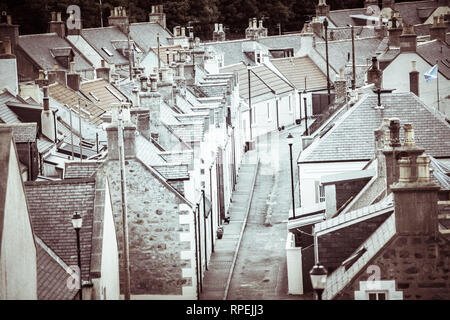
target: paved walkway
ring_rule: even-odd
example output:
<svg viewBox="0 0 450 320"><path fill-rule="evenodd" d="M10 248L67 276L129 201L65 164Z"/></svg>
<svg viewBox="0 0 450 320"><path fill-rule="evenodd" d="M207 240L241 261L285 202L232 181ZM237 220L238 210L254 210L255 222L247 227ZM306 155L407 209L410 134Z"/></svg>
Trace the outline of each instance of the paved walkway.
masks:
<svg viewBox="0 0 450 320"><path fill-rule="evenodd" d="M233 193L233 201L230 207L230 223L224 225L224 234L222 239L216 241L214 248L214 252L211 256L208 267L203 282L203 289L200 295L200 300L222 300L224 297L230 272L239 241L240 236L245 220L247 212L247 207L250 200L250 195L254 180L257 168L257 160L255 151L247 152L238 172L238 177L236 187Z"/></svg>
<svg viewBox="0 0 450 320"><path fill-rule="evenodd" d="M223 238L218 240L204 279L203 290L200 299L222 300L226 293L226 300L289 300L312 299L312 295L294 296L288 294L285 247L287 234L287 223L288 213L291 206L291 187L289 147L286 141L286 137L290 131L295 137L293 152L293 158L294 166L301 147L301 134L303 130L300 125L286 130L280 133L276 132L260 139L257 143L257 150L248 152L240 170L236 190L233 194L233 202L230 212L231 220L229 225L225 225ZM230 283L228 292L225 292L229 273L244 220L255 168L254 162L257 157L260 161L252 201L246 227L242 239ZM294 178L298 177L294 171Z"/></svg>

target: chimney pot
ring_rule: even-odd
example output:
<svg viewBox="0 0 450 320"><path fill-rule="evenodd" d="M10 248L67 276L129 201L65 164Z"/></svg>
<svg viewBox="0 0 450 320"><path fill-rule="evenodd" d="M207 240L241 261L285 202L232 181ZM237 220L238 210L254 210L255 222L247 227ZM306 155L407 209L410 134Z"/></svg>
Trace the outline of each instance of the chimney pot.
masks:
<svg viewBox="0 0 450 320"><path fill-rule="evenodd" d="M398 183L407 183L411 182L411 161L410 157L403 157L398 160L399 168L399 172L400 174Z"/></svg>
<svg viewBox="0 0 450 320"><path fill-rule="evenodd" d="M403 125L404 129L404 133L405 141L404 146L407 147L415 147L414 129L412 124L411 123L407 123Z"/></svg>
<svg viewBox="0 0 450 320"><path fill-rule="evenodd" d="M56 20L57 22L61 22L62 21L61 18L61 12L57 12L56 16Z"/></svg>
<svg viewBox="0 0 450 320"><path fill-rule="evenodd" d="M56 12L52 11L54 12L51 12L51 21L56 21L57 17L56 19Z"/></svg>
<svg viewBox="0 0 450 320"><path fill-rule="evenodd" d="M148 87L147 84L147 79L148 81L147 77L143 76L139 78L141 79L140 80L141 88L140 88L142 92L146 92Z"/></svg>
<svg viewBox="0 0 450 320"><path fill-rule="evenodd" d="M417 181L423 183L428 183L431 181L430 176L430 167L429 169L430 160L429 156L423 154L419 156L418 156L416 160L416 162L418 166L418 177Z"/></svg>
<svg viewBox="0 0 450 320"><path fill-rule="evenodd" d="M400 141L399 133L400 127L400 120L397 118L391 118L390 121L389 129L390 131L390 146L393 147L397 147L401 146Z"/></svg>

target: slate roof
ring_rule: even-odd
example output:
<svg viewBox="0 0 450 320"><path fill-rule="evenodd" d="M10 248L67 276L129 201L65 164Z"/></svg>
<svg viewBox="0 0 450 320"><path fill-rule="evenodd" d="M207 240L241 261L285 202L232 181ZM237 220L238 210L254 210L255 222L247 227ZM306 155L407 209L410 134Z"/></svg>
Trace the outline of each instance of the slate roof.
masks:
<svg viewBox="0 0 450 320"><path fill-rule="evenodd" d="M64 179L84 179L91 178L95 173L98 167L103 162L86 160L81 162L77 161L69 161L65 162Z"/></svg>
<svg viewBox="0 0 450 320"><path fill-rule="evenodd" d="M289 84L273 71L265 65L261 65L256 67L251 68L250 80L251 82L251 92L252 98L264 95L265 94L272 94L272 90L274 90L276 94L282 94L293 90L293 87ZM247 67L242 63L239 64L219 69L221 73L230 73L237 72L239 79L239 94L242 98L247 99L249 98L248 93L248 74Z"/></svg>
<svg viewBox="0 0 450 320"><path fill-rule="evenodd" d="M111 104L114 103L127 102L127 97L123 94L113 85L109 83L103 79L95 79L97 80L87 81L82 83L80 87L80 91L87 97L90 99L102 109L106 111L111 111Z"/></svg>
<svg viewBox="0 0 450 320"><path fill-rule="evenodd" d="M19 36L18 44L33 60L42 70L53 70L54 64L58 64L60 69L65 70L69 70L61 65L60 66L51 51L56 48L70 48L74 53L75 70L78 71L93 70L93 65L75 50L68 41L60 37L55 33L48 33L46 34L41 34L25 35Z"/></svg>
<svg viewBox="0 0 450 320"><path fill-rule="evenodd" d="M330 41L339 40L352 39L351 31L351 27L344 26L342 27L332 28L328 28L328 40ZM374 27L364 26L354 26L354 35L355 39L360 38L372 37L376 36L375 29ZM317 35L322 39L325 40L324 34Z"/></svg>
<svg viewBox="0 0 450 320"><path fill-rule="evenodd" d="M174 151L171 151L167 152L161 152L160 154L163 159L169 163L185 163L189 164L192 161L193 157L193 152L191 151L180 151L178 152Z"/></svg>
<svg viewBox="0 0 450 320"><path fill-rule="evenodd" d="M450 158L450 125L436 115L434 110L429 109L421 100L411 93L381 94L381 103L385 109L373 109L377 104L377 96L373 94L366 95L337 121L333 128L320 139L313 142L305 151L300 154L299 163L308 162L364 160L370 160L374 154L374 143L373 132L382 124L382 119L396 117L400 119L401 125L405 123L412 123L414 127L416 143L426 149L428 154L434 157ZM401 139L403 139L403 130L401 130Z"/></svg>
<svg viewBox="0 0 450 320"><path fill-rule="evenodd" d="M164 165L155 165L152 167L156 170L168 180L184 180L189 179L188 165L186 164L166 164Z"/></svg>
<svg viewBox="0 0 450 320"><path fill-rule="evenodd" d="M417 53L420 55L432 66L436 64L436 60L438 60L438 71L442 74L448 79L450 79L450 45L437 40L427 42L418 44L417 47Z"/></svg>
<svg viewBox="0 0 450 320"><path fill-rule="evenodd" d="M143 162L148 166L159 165L163 165L167 162L159 155L159 151L155 145L151 142L147 140L143 135L137 135L135 140L136 146L136 154L141 160Z"/></svg>
<svg viewBox="0 0 450 320"><path fill-rule="evenodd" d="M227 86L226 83L221 83L217 84L211 83L213 84L205 84L201 84L196 86L198 88L208 97L221 97L225 94L227 90Z"/></svg>
<svg viewBox="0 0 450 320"><path fill-rule="evenodd" d="M129 65L129 60L118 51L117 51L112 42L112 41L117 40L128 41L127 37L118 27L114 26L108 26L110 27L83 29L82 32L82 36L99 54L105 61L112 64L121 65ZM108 55L102 48L106 48L113 56Z"/></svg>
<svg viewBox="0 0 450 320"><path fill-rule="evenodd" d="M67 282L70 276L70 275L67 271L69 266L56 255L42 240L37 237L35 237L37 245L36 244L37 252L37 290L38 300L71 300L75 298L78 292L78 289L69 289Z"/></svg>
<svg viewBox="0 0 450 320"><path fill-rule="evenodd" d="M172 39L172 34L166 29L162 27L159 23L142 22L140 23L130 23L130 37L146 52L150 51L151 47L157 47L157 33L159 33L160 43L161 46L165 46L170 45L169 39Z"/></svg>
<svg viewBox="0 0 450 320"><path fill-rule="evenodd" d="M345 214L341 214L336 217L315 224L314 231L316 234L321 235L330 232L331 229L341 228L344 226L355 223L357 221L365 220L373 217L376 215L394 211L393 198L391 193L390 195L381 200L381 201L363 208L349 212Z"/></svg>
<svg viewBox="0 0 450 320"><path fill-rule="evenodd" d="M65 104L70 107L76 112L78 113L78 106L79 100L81 103L81 116L91 123L95 125L100 125L103 121L101 120L101 116L105 111L105 110L93 103L82 95L75 91L59 83L56 83L49 86L49 96L60 103Z"/></svg>
<svg viewBox="0 0 450 320"><path fill-rule="evenodd" d="M175 134L179 137L185 142L189 143L190 142L196 142L203 141L204 131L204 123L202 122L196 122L194 123L188 123L170 124L169 127L173 130Z"/></svg>
<svg viewBox="0 0 450 320"><path fill-rule="evenodd" d="M387 44L384 48L379 44L383 44L382 39L376 37L366 38L355 39L355 65L364 65L371 64L371 58L376 55L377 52L381 53L385 51ZM340 68L344 68L347 63L351 64L352 60L351 56L352 50L352 40L348 40L328 41L329 59L330 66L338 73ZM315 49L325 60L326 54L326 49L325 42L317 42ZM350 60L348 60L348 53L350 53Z"/></svg>
<svg viewBox="0 0 450 320"><path fill-rule="evenodd" d="M14 124L0 124L0 128L11 128L13 133L15 143L22 143L35 142L37 137L37 123L16 123Z"/></svg>
<svg viewBox="0 0 450 320"><path fill-rule="evenodd" d="M396 232L395 221L395 214L391 214L382 224L355 252L355 253L365 247L366 250L353 265L350 266L346 271L343 265L336 269L332 274L328 276L325 289L323 293L323 300L331 300L354 278L381 249L394 237Z"/></svg>
<svg viewBox="0 0 450 320"><path fill-rule="evenodd" d="M193 104L187 100L187 97L186 98L182 96L179 94L177 94L176 97L176 106L184 113L188 113L192 112L192 110ZM191 92L189 90L186 90L186 96L190 96L188 95L193 96Z"/></svg>
<svg viewBox="0 0 450 320"><path fill-rule="evenodd" d="M353 8L355 9L350 9L334 10L330 11L328 17L331 21L336 27L345 27L348 25L355 25L355 23L351 17L350 16L350 15L359 14L364 14L367 10L363 8Z"/></svg>
<svg viewBox="0 0 450 320"><path fill-rule="evenodd" d="M398 11L404 23L412 25L423 23L425 19L422 20L419 15L422 15L427 18L434 11L437 6L436 1L430 0L425 1L415 1L403 2L395 3L395 10Z"/></svg>
<svg viewBox="0 0 450 320"><path fill-rule="evenodd" d="M29 182L25 182L25 187L29 210L31 217L34 233L49 247L69 266L77 265L77 250L76 237L71 220L73 213L79 211L83 219L83 225L80 231L82 275L82 280L89 280L92 245L93 221L95 186L95 180L63 180L61 181Z"/></svg>
<svg viewBox="0 0 450 320"><path fill-rule="evenodd" d="M21 122L17 116L6 104L8 102L20 102L13 94L8 91L9 90L4 89L0 94L0 122L9 123L19 123Z"/></svg>
<svg viewBox="0 0 450 320"><path fill-rule="evenodd" d="M302 57L295 57L276 59L271 60L271 62L291 83L295 86L297 90L305 90L305 75L307 78L307 89L321 89L327 87L327 83L326 76L307 55Z"/></svg>

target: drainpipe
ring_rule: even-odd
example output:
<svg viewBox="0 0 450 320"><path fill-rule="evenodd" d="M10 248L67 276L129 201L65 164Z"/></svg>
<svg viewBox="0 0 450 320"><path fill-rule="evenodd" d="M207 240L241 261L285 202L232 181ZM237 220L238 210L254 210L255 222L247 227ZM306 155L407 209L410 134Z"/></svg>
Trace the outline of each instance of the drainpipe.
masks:
<svg viewBox="0 0 450 320"><path fill-rule="evenodd" d="M202 257L201 246L201 242L200 221L200 213L199 204L198 202L196 206L198 229L198 236L199 242L198 240L199 248L198 246L199 252L199 260L200 284L200 290L202 293L202 273L203 275L202 268Z"/></svg>
<svg viewBox="0 0 450 320"><path fill-rule="evenodd" d="M203 205L204 211L203 210L204 222L204 235L205 253L205 269L208 270L207 261L207 233L206 218L207 220L206 205L205 192L203 188L202 190ZM211 232L212 234L212 229Z"/></svg>
<svg viewBox="0 0 450 320"><path fill-rule="evenodd" d="M277 97L276 99L276 107L277 123L277 129L280 130L279 119L279 101Z"/></svg>
<svg viewBox="0 0 450 320"><path fill-rule="evenodd" d="M31 142L29 142L28 145L28 155L29 159L28 160L29 164L28 169L28 177L29 181L32 181L32 161L31 146Z"/></svg>
<svg viewBox="0 0 450 320"><path fill-rule="evenodd" d="M196 266L197 284L196 288L197 294L197 300L200 300L200 292L201 280L201 276L199 276L199 262L198 251L199 253L198 246L198 241L197 236L198 238L197 227L197 221L195 215L195 208L194 211L194 223L195 243L195 254Z"/></svg>

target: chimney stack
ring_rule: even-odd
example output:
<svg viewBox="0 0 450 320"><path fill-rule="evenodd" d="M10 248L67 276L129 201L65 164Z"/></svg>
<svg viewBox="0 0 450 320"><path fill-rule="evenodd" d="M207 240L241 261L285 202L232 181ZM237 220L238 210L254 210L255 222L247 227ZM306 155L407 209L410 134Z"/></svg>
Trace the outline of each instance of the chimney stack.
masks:
<svg viewBox="0 0 450 320"><path fill-rule="evenodd" d="M3 74L7 75L7 77L0 77L0 89L7 88L16 95L19 94L19 88L17 66L17 61L16 56L12 54L11 43L10 39L4 39L2 43L0 40L0 49L1 47L0 56L0 69Z"/></svg>
<svg viewBox="0 0 450 320"><path fill-rule="evenodd" d="M394 195L396 232L401 235L423 235L435 237L438 233L438 193L440 186L432 182L431 183L429 165L430 161L429 156L423 154L416 157L415 161L407 157L400 158L397 163L400 167L400 179L390 187ZM414 167L417 167L418 174L417 177L412 176L408 176Z"/></svg>
<svg viewBox="0 0 450 320"><path fill-rule="evenodd" d="M223 29L223 24L221 24L215 23L215 29L213 33L213 41L225 41L225 33Z"/></svg>
<svg viewBox="0 0 450 320"><path fill-rule="evenodd" d="M14 25L12 24L12 20L10 15L7 15L6 11L1 12L0 21L0 41L2 41L9 40L11 44L11 54L15 55L15 50L18 43L19 31L19 25Z"/></svg>
<svg viewBox="0 0 450 320"><path fill-rule="evenodd" d="M319 0L319 2L317 6L316 7L316 17L324 17L328 16L330 10L330 6L326 4L326 1L324 0Z"/></svg>
<svg viewBox="0 0 450 320"><path fill-rule="evenodd" d="M388 43L390 48L399 48L400 46L400 36L402 32L401 24L400 23L397 17L398 16L395 16L391 18L391 27L388 29L389 39Z"/></svg>
<svg viewBox="0 0 450 320"><path fill-rule="evenodd" d="M433 19L433 24L430 28L430 40L434 40L436 39L441 41L445 43L446 41L446 32L447 28L444 21L444 16L441 15L440 17L434 16Z"/></svg>
<svg viewBox="0 0 450 320"><path fill-rule="evenodd" d="M118 114L119 106L117 105L113 105L111 109L112 119L111 124L106 127L107 138L108 158L110 160L119 160L119 148L118 141L119 143L118 130Z"/></svg>
<svg viewBox="0 0 450 320"><path fill-rule="evenodd" d="M75 70L75 62L71 62L70 65L70 70L68 74L67 75L67 86L75 91L79 91L80 89L80 85L81 79L80 74L78 74Z"/></svg>
<svg viewBox="0 0 450 320"><path fill-rule="evenodd" d="M49 32L51 33L55 33L62 38L64 38L66 34L65 27L65 23L62 21L61 16L61 12L52 12L51 15L51 20L49 23Z"/></svg>
<svg viewBox="0 0 450 320"><path fill-rule="evenodd" d="M97 79L103 78L101 79L103 79L109 83L111 82L110 68L106 66L106 64L105 60L101 60L101 67L96 69L96 73Z"/></svg>
<svg viewBox="0 0 450 320"><path fill-rule="evenodd" d="M126 13L126 9L124 7L118 6L120 7L114 7L109 17L108 18L108 25L111 26L116 26L120 28L126 35L127 33L127 29L129 25L129 18Z"/></svg>
<svg viewBox="0 0 450 320"><path fill-rule="evenodd" d="M382 84L382 71L379 67L377 58L375 57L376 56L372 57L372 65L369 69L367 73L367 79L369 84L374 84L376 88L381 88Z"/></svg>
<svg viewBox="0 0 450 320"><path fill-rule="evenodd" d="M166 28L166 15L163 11L163 5L152 5L151 9L151 13L149 13L149 22L154 23L158 23L164 28Z"/></svg>
<svg viewBox="0 0 450 320"><path fill-rule="evenodd" d="M400 36L400 52L416 52L417 42L417 36L414 31L414 26L412 25L407 25L405 24L403 28L403 32Z"/></svg>
<svg viewBox="0 0 450 320"><path fill-rule="evenodd" d="M412 70L409 74L410 86L410 92L414 93L417 96L419 96L419 73L416 69L416 61L411 61L412 65Z"/></svg>
<svg viewBox="0 0 450 320"><path fill-rule="evenodd" d="M404 174L409 172L409 177L410 181L417 181L418 171L416 159L424 152L424 149L417 147L414 138L414 129L412 124L408 123L403 125L405 142L402 146L400 142L400 122L398 118L391 118L389 128L389 137L390 141L388 146L386 143L383 152L386 158L386 182L388 193L392 190L390 188L393 183L399 181L401 172L400 171L401 166L399 166L398 160L402 157L407 157L410 162L408 165L410 171L404 171L402 181L407 181ZM406 163L402 162L402 166Z"/></svg>
<svg viewBox="0 0 450 320"><path fill-rule="evenodd" d="M56 133L55 118L52 110L50 110L49 101L48 90L48 86L44 86L43 89L43 109L41 112L41 130L42 134L52 141L56 143Z"/></svg>
<svg viewBox="0 0 450 320"><path fill-rule="evenodd" d="M130 109L128 108L123 108L122 111L124 120L123 127L123 135L124 153L125 159L132 159L136 157L136 126L131 122Z"/></svg>
<svg viewBox="0 0 450 320"><path fill-rule="evenodd" d="M150 125L150 132L151 136L158 140L160 129L160 107L162 98L160 93L157 90L157 76L154 74L150 74L150 90L148 90L148 85L146 85L141 82L141 91L139 95L140 105L140 109L149 110Z"/></svg>
<svg viewBox="0 0 450 320"><path fill-rule="evenodd" d="M142 135L149 140L151 139L150 122L150 110L139 107L140 108L135 108L131 109L130 113L131 113L132 122L136 124L137 130Z"/></svg>

